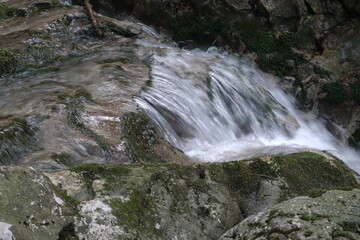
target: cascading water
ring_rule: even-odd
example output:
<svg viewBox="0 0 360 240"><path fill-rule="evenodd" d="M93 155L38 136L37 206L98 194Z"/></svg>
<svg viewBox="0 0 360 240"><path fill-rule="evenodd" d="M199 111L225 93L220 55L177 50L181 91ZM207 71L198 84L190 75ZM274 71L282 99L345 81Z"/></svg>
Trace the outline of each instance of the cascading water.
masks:
<svg viewBox="0 0 360 240"><path fill-rule="evenodd" d="M188 155L203 161L224 161L247 158L265 154L273 154L288 153L307 150L316 150L327 151L343 160L356 171L360 172L359 160L360 154L336 140L321 122L295 108L295 99L283 92L271 77L263 73L247 62L234 55L221 54L212 48L206 52L199 50L188 51L170 47L163 47L161 53L154 54L151 60L151 72L152 80L151 84L136 100L152 119L163 136L172 144L182 150Z"/></svg>

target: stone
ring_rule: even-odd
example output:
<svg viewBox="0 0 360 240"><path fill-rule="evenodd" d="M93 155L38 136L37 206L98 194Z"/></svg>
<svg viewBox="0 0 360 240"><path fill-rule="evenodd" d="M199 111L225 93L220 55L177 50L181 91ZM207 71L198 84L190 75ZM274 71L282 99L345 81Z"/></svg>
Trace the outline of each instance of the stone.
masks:
<svg viewBox="0 0 360 240"><path fill-rule="evenodd" d="M245 10L250 10L251 8L251 7L248 0L225 0L229 6L230 6L234 9L238 11Z"/></svg>
<svg viewBox="0 0 360 240"><path fill-rule="evenodd" d="M142 33L142 27L134 23L132 23L128 21L121 21L98 14L96 15L100 25L103 29L107 29L113 32L122 36L128 37L132 37L138 35Z"/></svg>
<svg viewBox="0 0 360 240"><path fill-rule="evenodd" d="M151 239L216 239L222 235L224 231L251 214L257 213L285 199L300 195L309 195L316 189L324 187L357 186L353 173L335 159L310 153L300 153L287 156L266 156L262 158L226 163L186 165L172 164L150 165L146 164L138 165L107 165L93 164L76 166L68 170L47 174L59 188L75 197L80 197L63 176L71 176L79 179L73 182L83 183L83 191L94 192L91 199L85 200L77 204L79 215L75 217L76 235L83 237L102 239L109 237ZM284 223L281 229L285 231L292 231L297 227L289 223Z"/></svg>
<svg viewBox="0 0 360 240"><path fill-rule="evenodd" d="M10 237L12 234L15 239L23 239L24 235L28 240L51 239L56 239L58 234L65 225L72 221L72 218L67 216L75 213L62 203L63 199L54 189L53 186L42 173L31 168L23 167L0 167L0 191L1 195L0 200L0 237Z"/></svg>
<svg viewBox="0 0 360 240"><path fill-rule="evenodd" d="M270 20L274 19L279 18L285 19L298 18L306 14L307 13L305 4L303 1L297 0L259 0L259 10L261 14L266 15L270 17Z"/></svg>
<svg viewBox="0 0 360 240"><path fill-rule="evenodd" d="M306 197L299 197L277 204L270 208L257 214L250 216L233 228L224 234L219 240L242 239L246 239L250 240L257 239L348 239L359 239L360 235L358 230L360 218L360 208L358 207L360 203L360 189L354 189L350 191L343 191L337 190L329 191L316 198Z"/></svg>
<svg viewBox="0 0 360 240"><path fill-rule="evenodd" d="M322 12L322 1L320 0L305 0L306 3L310 11L310 13L319 14L323 13Z"/></svg>

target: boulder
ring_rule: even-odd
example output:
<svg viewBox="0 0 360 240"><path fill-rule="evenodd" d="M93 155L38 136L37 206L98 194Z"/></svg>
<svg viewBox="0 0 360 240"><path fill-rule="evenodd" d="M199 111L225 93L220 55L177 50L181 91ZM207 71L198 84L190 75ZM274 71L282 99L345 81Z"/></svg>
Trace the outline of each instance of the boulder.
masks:
<svg viewBox="0 0 360 240"><path fill-rule="evenodd" d="M346 191L337 190L329 191L316 198L306 197L298 197L278 204L264 211L249 217L223 235L219 240L242 239L246 239L250 240L257 239L318 239L360 239L359 229L360 215L360 189L354 189Z"/></svg>
<svg viewBox="0 0 360 240"><path fill-rule="evenodd" d="M27 239L31 240L50 239L57 239L60 231L73 220L70 216L76 213L74 209L66 205L65 201L60 194L42 173L31 168L23 167L0 167L0 234L1 238L10 239Z"/></svg>
<svg viewBox="0 0 360 240"><path fill-rule="evenodd" d="M272 20L276 20L277 18L284 19L288 19L299 18L307 13L306 7L304 1L296 0L259 0L258 5L259 3L259 9L260 13L267 16Z"/></svg>
<svg viewBox="0 0 360 240"><path fill-rule="evenodd" d="M111 238L128 239L134 238L147 239L218 239L224 232L246 217L263 210L280 201L296 196L314 194L324 189L344 187L356 187L357 184L352 171L348 169L338 160L311 153L300 153L287 156L269 156L249 160L225 163L185 165L173 164L111 165L90 164L73 167L68 170L46 174L53 183L73 198L80 202L77 206L79 213L74 219L76 233L80 238L91 239L107 239Z"/></svg>

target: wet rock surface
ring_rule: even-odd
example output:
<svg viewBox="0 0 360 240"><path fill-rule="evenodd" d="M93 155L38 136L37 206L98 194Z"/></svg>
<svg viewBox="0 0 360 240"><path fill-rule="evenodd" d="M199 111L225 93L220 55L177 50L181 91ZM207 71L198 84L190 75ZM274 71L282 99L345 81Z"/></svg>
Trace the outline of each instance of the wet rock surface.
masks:
<svg viewBox="0 0 360 240"><path fill-rule="evenodd" d="M1 2L0 15L0 105L0 164L21 166L0 166L0 239L148 239L218 239L249 239L257 237L280 239L295 237L313 239L358 239L359 190L343 191L333 189L359 187L354 174L339 160L310 153L302 153L286 156L270 156L239 162L194 165L184 154L157 135L148 117L138 109L132 98L151 84L149 60L154 52L161 52L163 44L169 41L156 31L121 13L120 8L159 25L172 28L177 40L186 40L195 33L204 35L195 37L241 53L256 52L253 56L265 70L272 71L288 81L291 90L303 101L307 108L325 115L349 130L348 136L359 128L357 94L350 95L358 82L358 18L351 18L359 12L356 1L343 1L345 8L338 2L318 1L194 1L100 1L94 4L94 8L117 19L95 14L104 33L104 39L97 39L84 7L71 5L66 1L25 1L10 0ZM332 85L322 85L339 81L349 96L342 105L335 105L343 99L330 94L340 92ZM253 23L254 18L261 23L275 23L274 31L260 31ZM219 16L221 11L239 17L228 25ZM272 206L295 196L314 196L297 198ZM280 42L287 43L275 48L269 47ZM222 234L241 221L239 225L224 235ZM184 29L184 22L189 32L175 31ZM314 32L306 32L309 24ZM224 26L230 26L226 31L219 30Z"/></svg>
<svg viewBox="0 0 360 240"><path fill-rule="evenodd" d="M359 84L358 29L359 22L358 1L293 0L289 1L282 0L274 1L267 0L237 1L176 1L172 0L164 1L153 0L149 1L137 0L120 5L113 1L106 1L106 4L99 4L98 8L110 6L114 9L123 9L145 21L172 30L174 39L186 47L195 45L190 40L203 44L213 44L241 54L250 54L250 58L255 59L263 70L276 74L283 79L284 85L290 86L286 79L294 78L290 87L285 87L299 99L304 110L311 111L318 116L329 120L329 129L336 129L337 124L348 131L342 135L344 143L360 128L358 119L359 105L357 89ZM330 92L327 86L340 83L341 87L334 92L345 91L343 100L333 100L338 97ZM303 72L304 65L313 70Z"/></svg>
<svg viewBox="0 0 360 240"><path fill-rule="evenodd" d="M56 4L50 8L38 7L25 17L18 16L5 19L1 22L0 59L0 72L2 80L1 93L3 97L0 124L8 135L12 132L5 130L10 123L25 118L42 118L38 123L31 123L30 129L36 128L36 132L31 132L31 137L37 141L36 146L29 150L26 126L17 130L25 133L13 137L16 148L11 150L8 158L4 158L3 162L30 165L48 171L88 162L123 163L137 161L125 148L126 143L133 141L121 135L121 121L125 113L138 111L133 99L150 81L150 67L143 63L143 59L151 55L151 49L138 44L137 40L158 42L165 41L153 30L137 22L128 20L118 20L100 15L96 16L105 35L104 39L97 39L90 21L84 8L80 6L65 6ZM175 158L181 162L188 162L187 157L153 133L155 143L151 146L159 159L163 156L167 159ZM35 2L30 3L6 1L11 8L30 8ZM125 125L123 131L128 132L127 136L132 136ZM135 121L138 114L131 121ZM147 129L140 130L146 133Z"/></svg>

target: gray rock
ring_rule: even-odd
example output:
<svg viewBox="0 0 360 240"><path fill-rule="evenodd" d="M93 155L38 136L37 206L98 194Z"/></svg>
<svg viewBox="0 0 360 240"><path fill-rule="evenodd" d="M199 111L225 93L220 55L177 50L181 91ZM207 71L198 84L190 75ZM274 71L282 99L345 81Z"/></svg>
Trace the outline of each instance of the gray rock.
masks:
<svg viewBox="0 0 360 240"><path fill-rule="evenodd" d="M322 196L314 198L306 197L299 197L278 204L264 211L249 217L223 235L219 240L242 239L315 239L360 239L359 229L360 217L360 189L355 189L351 191L345 191L335 190L326 192Z"/></svg>
<svg viewBox="0 0 360 240"><path fill-rule="evenodd" d="M228 4L230 6L236 10L250 10L251 8L251 7L248 0L225 0Z"/></svg>
<svg viewBox="0 0 360 240"><path fill-rule="evenodd" d="M322 13L322 1L320 0L305 0L305 1L308 5L312 12L313 13L319 14Z"/></svg>
<svg viewBox="0 0 360 240"><path fill-rule="evenodd" d="M263 210L284 199L299 195L307 195L316 189L321 187L358 186L352 173L336 160L309 153L304 153L285 156L268 156L261 159L218 164L180 165L175 164L147 165L136 166L132 165L83 165L64 171L46 174L50 179L72 197L82 201L77 205L79 212L75 219L76 232L79 237L94 239L118 238L123 239L135 238L144 239L216 239L228 229L245 217ZM290 224L286 224L281 228L289 232L294 226ZM88 198L83 198L85 192L89 193ZM71 182L76 183L74 188Z"/></svg>
<svg viewBox="0 0 360 240"><path fill-rule="evenodd" d="M55 192L52 185L43 174L31 168L21 167L0 167L0 231L4 234L0 237L13 235L17 239L27 239L31 240L48 239L58 239L58 234L62 228L73 220L67 216L75 214L72 210L66 206L64 201L59 194Z"/></svg>
<svg viewBox="0 0 360 240"><path fill-rule="evenodd" d="M278 18L289 19L294 18L298 18L306 14L307 12L306 7L304 1L296 0L259 0L259 9L262 14L269 16L271 20L274 19Z"/></svg>

